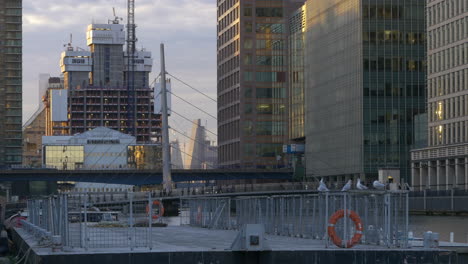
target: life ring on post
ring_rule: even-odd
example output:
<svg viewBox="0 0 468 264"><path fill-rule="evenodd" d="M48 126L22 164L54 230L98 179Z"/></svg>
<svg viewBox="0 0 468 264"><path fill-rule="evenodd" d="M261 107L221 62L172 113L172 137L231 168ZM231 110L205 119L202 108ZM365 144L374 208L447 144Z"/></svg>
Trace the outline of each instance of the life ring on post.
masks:
<svg viewBox="0 0 468 264"><path fill-rule="evenodd" d="M152 208L154 213L154 208L156 208L156 205L159 209L159 213L157 214L152 214L152 219L156 220L164 215L164 207L162 203L158 200L154 200L152 204L153 205ZM148 215L150 214L150 210L149 203L146 207L146 214Z"/></svg>
<svg viewBox="0 0 468 264"><path fill-rule="evenodd" d="M342 240L336 233L335 226L339 219L343 218L345 215L345 210L339 210L334 213L329 220L328 227L327 229L329 238L331 239L336 246L344 248L351 248L360 242L362 235L363 229L361 220L359 216L356 212L350 210L346 210L346 215L355 223L356 232L349 242L348 240L344 245Z"/></svg>

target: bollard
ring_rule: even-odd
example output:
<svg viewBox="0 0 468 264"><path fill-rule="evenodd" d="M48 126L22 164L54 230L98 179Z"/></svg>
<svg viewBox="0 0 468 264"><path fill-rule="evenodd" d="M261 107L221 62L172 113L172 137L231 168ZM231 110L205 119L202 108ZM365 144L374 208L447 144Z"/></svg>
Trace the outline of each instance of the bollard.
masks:
<svg viewBox="0 0 468 264"><path fill-rule="evenodd" d="M450 232L450 243L454 243L454 232Z"/></svg>

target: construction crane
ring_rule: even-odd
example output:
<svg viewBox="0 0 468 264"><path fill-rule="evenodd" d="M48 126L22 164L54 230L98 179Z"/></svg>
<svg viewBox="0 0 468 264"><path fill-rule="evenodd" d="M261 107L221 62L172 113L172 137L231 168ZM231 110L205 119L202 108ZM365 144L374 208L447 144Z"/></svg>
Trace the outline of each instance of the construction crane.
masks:
<svg viewBox="0 0 468 264"><path fill-rule="evenodd" d="M137 38L136 40L135 8L135 0L128 0L128 4L127 9L128 13L127 20L127 78L126 82L127 86L127 127L128 133L136 137L137 137L136 126L136 101L135 80L135 49Z"/></svg>

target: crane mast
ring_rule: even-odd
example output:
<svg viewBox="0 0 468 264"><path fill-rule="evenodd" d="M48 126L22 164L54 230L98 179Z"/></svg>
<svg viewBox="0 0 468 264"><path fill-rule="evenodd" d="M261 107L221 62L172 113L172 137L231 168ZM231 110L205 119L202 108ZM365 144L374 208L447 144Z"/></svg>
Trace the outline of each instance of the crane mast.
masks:
<svg viewBox="0 0 468 264"><path fill-rule="evenodd" d="M136 137L137 137L136 124L136 115L135 76L135 54L136 38L135 11L135 0L128 0L127 15L127 61L127 93L128 97L127 104L127 124L128 133Z"/></svg>

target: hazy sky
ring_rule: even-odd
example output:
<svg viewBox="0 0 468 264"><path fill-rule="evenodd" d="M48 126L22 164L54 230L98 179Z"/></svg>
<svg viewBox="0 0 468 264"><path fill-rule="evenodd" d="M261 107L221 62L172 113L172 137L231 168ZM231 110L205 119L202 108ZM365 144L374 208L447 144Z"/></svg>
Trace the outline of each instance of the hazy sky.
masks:
<svg viewBox="0 0 468 264"><path fill-rule="evenodd" d="M166 71L187 82L216 99L216 5L214 0L136 0L137 48L145 48L153 53L153 68L152 79L158 75L160 71L159 43L164 42L166 46ZM91 22L98 23L107 23L108 19L113 19L112 7L116 8L117 16L124 18L126 24L127 0L23 0L23 123L37 110L39 98L38 87L38 74L43 73L48 73L53 76L59 76L60 72L59 61L60 55L73 33L73 46L86 48L86 28ZM216 104L195 93L189 88L173 80L172 83L174 93L201 107L216 117ZM210 131L216 132L216 120L187 105L176 98L173 98L173 109L191 119L202 118L204 125L207 121ZM175 116L170 118L170 125L181 132L189 132L191 123ZM213 135L208 134L212 140L216 140ZM183 136L178 136L183 143Z"/></svg>

